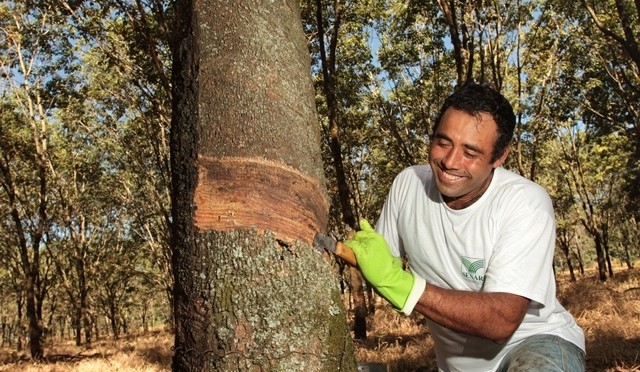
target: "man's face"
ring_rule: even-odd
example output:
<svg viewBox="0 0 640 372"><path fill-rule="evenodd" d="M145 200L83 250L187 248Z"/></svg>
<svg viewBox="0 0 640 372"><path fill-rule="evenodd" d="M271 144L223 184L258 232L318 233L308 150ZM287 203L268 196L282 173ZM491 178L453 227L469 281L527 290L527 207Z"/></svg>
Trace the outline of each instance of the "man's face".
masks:
<svg viewBox="0 0 640 372"><path fill-rule="evenodd" d="M468 114L463 111L449 108L444 114L434 134L430 148L430 165L434 173L436 185L448 206L454 209L462 209L472 204L485 192L491 181L494 168L502 165L507 157L508 150L496 161L490 162L497 136L497 125L491 115L484 113L474 116Z"/></svg>

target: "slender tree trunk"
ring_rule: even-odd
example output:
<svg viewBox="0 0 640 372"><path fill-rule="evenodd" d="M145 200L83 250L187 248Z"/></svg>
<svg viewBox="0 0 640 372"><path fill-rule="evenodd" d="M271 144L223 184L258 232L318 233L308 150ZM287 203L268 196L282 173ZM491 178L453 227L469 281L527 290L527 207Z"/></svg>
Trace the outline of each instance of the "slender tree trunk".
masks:
<svg viewBox="0 0 640 372"><path fill-rule="evenodd" d="M565 257L565 260L567 264L567 266L570 272L570 278L571 282L575 282L576 281L576 277L574 272L574 268L570 256L570 246L565 246L565 244L561 242L561 249Z"/></svg>
<svg viewBox="0 0 640 372"><path fill-rule="evenodd" d="M335 276L327 262L310 245L316 232L326 229L328 208L319 145L319 134L307 49L296 1L261 2L204 0L200 2L185 0L176 2L177 23L173 51L173 111L171 135L174 298L176 338L172 369L178 371L284 370L336 371L356 369L353 347Z"/></svg>
<svg viewBox="0 0 640 372"><path fill-rule="evenodd" d="M75 304L75 310L73 326L74 326L75 341L75 345L77 346L81 346L82 344L82 309L80 305L81 304Z"/></svg>
<svg viewBox="0 0 640 372"><path fill-rule="evenodd" d="M42 359L44 355L44 347L42 338L43 330L41 306L39 299L38 287L40 289L40 244L42 240L48 219L46 211L46 169L41 162L38 169L39 175L39 198L36 230L28 232L25 229L26 221L19 212L17 192L14 187L12 174L7 164L0 164L1 175L3 179L3 188L7 191L7 195L11 209L11 216L18 241L21 272L20 273L26 299L25 307L28 324L29 346L31 357L36 360ZM22 342L19 341L19 348L22 348Z"/></svg>
<svg viewBox="0 0 640 372"><path fill-rule="evenodd" d="M573 265L569 254L567 254L566 257L566 259L569 271L570 271L570 280L571 282L575 282L576 280L576 276L575 274Z"/></svg>
<svg viewBox="0 0 640 372"><path fill-rule="evenodd" d="M37 317L37 307L35 289L35 283L37 280L36 275L33 271L28 274L26 290L27 294L26 308L29 324L29 346L32 359L39 360L43 358L44 354L44 348L42 336L43 336L41 320Z"/></svg>
<svg viewBox="0 0 640 372"><path fill-rule="evenodd" d="M608 271L609 277L613 277L614 275L609 249L608 244L604 244L604 250L606 259L607 271Z"/></svg>
<svg viewBox="0 0 640 372"><path fill-rule="evenodd" d="M448 26L450 38L453 47L456 66L457 78L457 83L460 85L473 79L474 52L475 52L473 29L473 3L467 0L460 1L446 0L437 0L443 15L443 20Z"/></svg>
<svg viewBox="0 0 640 372"><path fill-rule="evenodd" d="M323 92L326 100L329 125L329 143L335 171L340 209L344 223L353 229L357 229L356 214L353 209L351 201L352 200L344 165L341 144L339 136L340 127L338 122L339 112L336 97L337 83L337 67L336 54L339 30L341 26L341 17L342 5L340 1L335 1L335 19L328 49L325 43L324 19L322 10L323 6L321 0L316 0L316 16L317 34L322 68ZM354 327L355 339L366 340L367 334L367 317L368 313L365 301L364 290L364 282L359 271L351 268L350 273L351 279L350 283L354 298Z"/></svg>
<svg viewBox="0 0 640 372"><path fill-rule="evenodd" d="M607 278L606 267L606 259L602 240L600 234L596 233L594 239L597 258L598 270L598 274L599 280L604 282Z"/></svg>
<svg viewBox="0 0 640 372"><path fill-rule="evenodd" d="M350 193L345 172L341 147L339 136L338 111L336 99L336 77L337 73L335 56L337 47L338 33L341 23L341 6L339 1L336 1L335 13L335 22L333 26L333 31L329 45L329 52L327 57L325 42L325 33L323 25L324 21L323 17L321 0L316 0L316 19L318 31L318 40L320 48L320 56L322 68L323 88L324 95L327 102L327 114L329 122L329 146L331 150L333 162L336 174L338 193L344 222L354 230L357 226L357 222L350 203Z"/></svg>
<svg viewBox="0 0 640 372"><path fill-rule="evenodd" d="M91 314L89 318L92 326L92 334L91 336L92 340L99 340L101 336L101 330L100 325L99 318L96 317L92 315Z"/></svg>
<svg viewBox="0 0 640 372"><path fill-rule="evenodd" d="M574 269L571 258L571 246L572 236L568 232L566 228L558 228L557 233L557 243L561 250L565 258L570 274L571 281L574 282L576 281L576 277L574 271Z"/></svg>
<svg viewBox="0 0 640 372"><path fill-rule="evenodd" d="M4 348L7 343L10 348L11 346L11 327L3 318L2 329L2 343L0 347Z"/></svg>
<svg viewBox="0 0 640 372"><path fill-rule="evenodd" d="M118 313L117 308L115 302L115 300L110 300L109 303L109 317L111 329L113 334L113 338L116 340L119 339L119 331L120 329L118 319Z"/></svg>
<svg viewBox="0 0 640 372"><path fill-rule="evenodd" d="M618 245L621 252L624 252L624 261L627 268L628 269L632 269L633 267L633 261L631 257L631 253L629 249L629 244L623 244L619 241Z"/></svg>
<svg viewBox="0 0 640 372"><path fill-rule="evenodd" d="M143 328L143 333L146 334L149 332L148 315L148 302L145 301L142 307L141 314L141 320Z"/></svg>
<svg viewBox="0 0 640 372"><path fill-rule="evenodd" d="M89 312L87 308L86 304L82 306L82 321L84 330L85 342L85 349L92 349L92 330L93 326Z"/></svg>
<svg viewBox="0 0 640 372"><path fill-rule="evenodd" d="M580 238L576 239L576 245L577 245L575 253L578 260L580 274L584 276L585 271L584 267L584 263L581 252L582 251L581 247L581 243Z"/></svg>

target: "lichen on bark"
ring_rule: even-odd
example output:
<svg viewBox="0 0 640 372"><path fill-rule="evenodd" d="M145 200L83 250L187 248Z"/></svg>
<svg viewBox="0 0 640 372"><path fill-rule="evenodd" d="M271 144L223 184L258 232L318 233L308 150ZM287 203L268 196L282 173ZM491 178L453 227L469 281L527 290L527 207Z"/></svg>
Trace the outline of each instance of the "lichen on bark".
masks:
<svg viewBox="0 0 640 372"><path fill-rule="evenodd" d="M320 149L320 141L307 46L295 1L286 0L254 2L205 0L201 1L176 1L177 34L173 47L173 105L171 138L172 194L172 237L176 331L176 340L173 369L179 371L356 371L353 346L335 275L319 253L309 246L315 232L325 228L328 208Z"/></svg>
<svg viewBox="0 0 640 372"><path fill-rule="evenodd" d="M199 276L204 279L200 287L211 300L211 324L217 325L213 330L219 350L209 362L210 370L251 370L258 369L274 371L318 371L355 370L355 365L353 345L347 325L335 275L320 254L307 245L298 243L291 246L279 241L269 232L262 234L253 229L242 229L229 232L210 231L199 234L196 244L214 247L203 259L210 260L211 266L201 266L209 271Z"/></svg>

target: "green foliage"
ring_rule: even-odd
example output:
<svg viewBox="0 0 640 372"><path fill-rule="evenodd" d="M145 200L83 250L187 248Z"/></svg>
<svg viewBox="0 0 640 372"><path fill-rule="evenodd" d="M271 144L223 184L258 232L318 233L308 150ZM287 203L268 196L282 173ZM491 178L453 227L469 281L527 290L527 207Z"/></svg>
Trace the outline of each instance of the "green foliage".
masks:
<svg viewBox="0 0 640 372"><path fill-rule="evenodd" d="M128 306L137 313L147 301L139 300L151 294L165 296L164 319L170 319L168 289L171 285L168 269L168 155L169 89L167 76L170 67L167 5L156 2L148 6L137 3L105 3L81 2L72 3L24 2L3 4L0 13L3 42L2 124L0 128L2 147L3 185L7 186L0 195L0 207L5 211L16 210L26 231L45 233L45 237L29 258L21 254L15 221L3 220L0 232L4 240L2 266L18 274L28 261L40 279L37 285L42 301L37 306L68 311L76 327L90 331L95 314L107 306L100 300L108 296L122 312ZM46 215L50 220L41 222L42 200L47 200ZM23 296L24 288L18 286L16 295ZM46 194L39 193L45 183Z"/></svg>
<svg viewBox="0 0 640 372"><path fill-rule="evenodd" d="M345 163L354 175L351 185L354 204L362 215L375 220L395 174L406 166L427 161L428 133L442 101L458 82L456 68L461 62L474 79L494 84L511 100L518 115L518 129L508 167L542 184L552 194L562 228L573 229L584 237L582 222L589 223L593 240L598 235L607 247L615 247L619 229L614 219L625 220L640 209L637 205L639 164L637 132L639 92L637 68L634 64L632 47L625 29L639 31L638 15L630 1L623 1L626 13L613 6L613 1L597 2L530 1L473 3L465 1L457 2L453 10L438 2L398 2L391 0L368 7L369 16L352 17L360 26L350 26L349 30L362 30L360 40L369 40L370 54L365 49L358 60L340 59L353 44L351 37L335 24L335 10L325 17L325 27L339 29L336 55L339 71L356 71L355 75L336 75L336 95L345 99L339 107L340 140ZM322 90L317 89L321 118L325 118L326 108ZM312 43L310 49L315 66L319 66L318 44ZM312 36L315 19L307 15L305 25ZM572 244L593 249L595 245L584 239ZM581 180L570 176L579 164L582 168ZM313 71L318 83L323 78L316 67ZM355 11L345 3L341 5L344 12ZM353 94L355 87L368 87L357 94ZM454 47L455 40L460 41L461 50ZM330 164L331 155L327 152L324 159ZM611 241L602 240L606 231ZM329 10L334 6L321 2ZM327 167L330 182L332 169Z"/></svg>
<svg viewBox="0 0 640 372"><path fill-rule="evenodd" d="M403 167L428 161L429 133L442 101L459 82L460 65L472 79L494 84L511 100L518 114L517 134L507 167L542 184L552 194L560 232L567 232L574 252L580 248L586 261L595 258L595 236L606 238L604 244L618 257L638 254L638 250L623 248L637 243L640 202L640 65L636 38L640 31L640 15L633 1L457 1L454 9L443 9L444 2L380 0L332 2L322 0L299 2L308 39L323 142L325 167L332 204L331 223L334 230L343 230L329 140L329 114L334 110L352 205L359 216L375 221L394 177ZM169 198L170 39L172 12L169 2L91 1L25 1L0 4L0 93L0 163L5 170L0 197L0 256L2 289L11 292L13 303L23 296L24 262L37 266L34 257L40 254L41 292L49 308L70 309L84 291L90 312L108 314L109 298L117 298L121 314L133 314L140 299L163 292L170 303ZM328 107L320 58L317 7L321 6L325 53L332 66L328 75L334 82L335 107ZM43 231L43 241L22 261L19 239L30 243ZM46 200L46 222L37 213ZM11 213L15 210L21 218L17 226ZM12 302L1 309L7 313L15 306ZM45 193L39 191L43 178L47 186ZM18 234L18 226L24 227L26 234ZM457 39L463 49L453 48ZM448 23L447 11L455 17Z"/></svg>

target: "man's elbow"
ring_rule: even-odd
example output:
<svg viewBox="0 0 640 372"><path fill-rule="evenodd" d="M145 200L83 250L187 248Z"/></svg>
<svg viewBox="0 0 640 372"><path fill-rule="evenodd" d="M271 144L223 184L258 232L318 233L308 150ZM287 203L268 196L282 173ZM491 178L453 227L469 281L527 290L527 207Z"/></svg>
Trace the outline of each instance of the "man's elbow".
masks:
<svg viewBox="0 0 640 372"><path fill-rule="evenodd" d="M502 309L495 308L494 313L497 317L493 319L493 321L488 324L491 328L489 339L498 344L503 344L508 341L520 326L523 320L530 303L530 299L515 295L507 294L510 298L509 306L502 307Z"/></svg>
<svg viewBox="0 0 640 372"><path fill-rule="evenodd" d="M490 338L490 340L497 344L501 345L507 342L508 339L512 336L514 332L506 333L507 332L504 332L497 334Z"/></svg>
<svg viewBox="0 0 640 372"><path fill-rule="evenodd" d="M496 343L501 345L507 342L519 327L521 323L522 319L520 319L513 321L507 321L501 322L501 325L493 327L493 331L488 338L492 341Z"/></svg>

